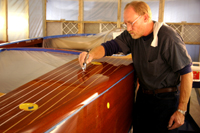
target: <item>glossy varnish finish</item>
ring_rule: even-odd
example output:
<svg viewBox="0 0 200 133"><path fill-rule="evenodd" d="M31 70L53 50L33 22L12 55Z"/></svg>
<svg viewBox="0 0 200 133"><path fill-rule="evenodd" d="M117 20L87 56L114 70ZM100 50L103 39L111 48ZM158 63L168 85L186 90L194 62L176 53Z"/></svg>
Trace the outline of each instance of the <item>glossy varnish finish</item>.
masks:
<svg viewBox="0 0 200 133"><path fill-rule="evenodd" d="M10 42L12 43L6 42L9 44L0 45L0 47L1 48L9 48L24 47L42 47L43 39L44 38L40 38L36 39L32 39L23 41L15 42ZM2 43L7 43L2 41L0 41L0 44Z"/></svg>
<svg viewBox="0 0 200 133"><path fill-rule="evenodd" d="M40 77L16 89L1 97L0 98L0 132L42 132L55 132L84 133L82 132L91 133L97 132L101 133L128 132L131 124L132 118L134 92L133 87L133 68L131 63L131 59L121 58L106 57L95 61L102 62L102 65L88 64L87 68L85 72L82 71L79 65L78 60L74 60ZM40 107L34 111L24 111L19 109L20 103L35 103Z"/></svg>

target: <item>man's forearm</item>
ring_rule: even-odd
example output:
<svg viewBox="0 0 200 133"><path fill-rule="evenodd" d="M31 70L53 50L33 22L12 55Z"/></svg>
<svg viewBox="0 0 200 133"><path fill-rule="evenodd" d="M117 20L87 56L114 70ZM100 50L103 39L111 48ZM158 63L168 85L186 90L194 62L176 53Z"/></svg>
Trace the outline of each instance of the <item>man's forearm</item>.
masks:
<svg viewBox="0 0 200 133"><path fill-rule="evenodd" d="M180 92L180 96L179 101L178 109L185 111L187 110L187 106L191 92L193 80L193 73L191 72L186 74L185 74L181 76Z"/></svg>
<svg viewBox="0 0 200 133"><path fill-rule="evenodd" d="M93 59L98 59L102 58L105 54L105 50L103 46L99 45L101 46L98 46L91 50L90 53L92 55Z"/></svg>

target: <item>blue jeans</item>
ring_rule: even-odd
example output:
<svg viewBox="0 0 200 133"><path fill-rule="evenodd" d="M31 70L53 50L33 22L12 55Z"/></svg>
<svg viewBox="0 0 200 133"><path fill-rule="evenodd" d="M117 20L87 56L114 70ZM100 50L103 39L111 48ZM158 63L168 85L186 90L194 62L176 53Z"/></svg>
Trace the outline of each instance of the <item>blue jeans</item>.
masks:
<svg viewBox="0 0 200 133"><path fill-rule="evenodd" d="M146 94L143 93L141 87L138 91L136 101L134 108L133 128L133 132L136 133L177 133L178 131L178 129L170 130L167 128L169 120L172 115L177 109L178 96L176 92L165 93L152 95Z"/></svg>

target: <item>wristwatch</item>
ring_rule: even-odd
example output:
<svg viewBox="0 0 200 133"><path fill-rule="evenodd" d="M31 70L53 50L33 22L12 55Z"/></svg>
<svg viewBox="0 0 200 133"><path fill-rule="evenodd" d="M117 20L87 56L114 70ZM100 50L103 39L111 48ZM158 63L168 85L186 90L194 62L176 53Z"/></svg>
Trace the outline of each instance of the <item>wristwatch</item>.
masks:
<svg viewBox="0 0 200 133"><path fill-rule="evenodd" d="M187 112L180 109L176 110L184 115L187 114L185 113Z"/></svg>

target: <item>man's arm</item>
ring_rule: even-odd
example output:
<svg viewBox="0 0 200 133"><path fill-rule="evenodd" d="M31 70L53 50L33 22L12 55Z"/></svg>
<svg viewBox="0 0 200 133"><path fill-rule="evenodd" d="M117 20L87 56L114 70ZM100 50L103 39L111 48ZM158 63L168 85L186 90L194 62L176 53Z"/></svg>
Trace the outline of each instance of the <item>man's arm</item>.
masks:
<svg viewBox="0 0 200 133"><path fill-rule="evenodd" d="M178 109L186 111L187 110L187 106L191 93L192 86L193 82L193 73L191 72L189 73L188 73L184 75L181 76L180 92L180 96L179 101Z"/></svg>
<svg viewBox="0 0 200 133"><path fill-rule="evenodd" d="M99 59L105 56L110 56L119 52L122 52L122 50L119 46L117 42L115 40L111 40L109 41L108 41L104 43L100 44L102 45L96 47L89 52L89 57L87 61L85 62L87 63L91 62L93 58L94 59ZM87 52L82 52L79 56L79 62L82 68L83 64L83 63L85 59Z"/></svg>
<svg viewBox="0 0 200 133"><path fill-rule="evenodd" d="M178 109L185 111L187 110L187 106L190 96L192 87L193 79L193 73L191 72L186 74L185 74L181 76L180 91L180 95ZM171 117L169 123L168 129L171 130L179 127L184 124L185 116L181 113L178 111L176 111Z"/></svg>
<svg viewBox="0 0 200 133"><path fill-rule="evenodd" d="M98 46L94 48L89 52L89 56L87 62L86 60L87 65L89 63L94 59L99 59L103 57L104 57L105 53L105 50L103 46L101 45L99 46ZM79 63L82 68L84 61L87 54L87 52L82 52L79 56Z"/></svg>

